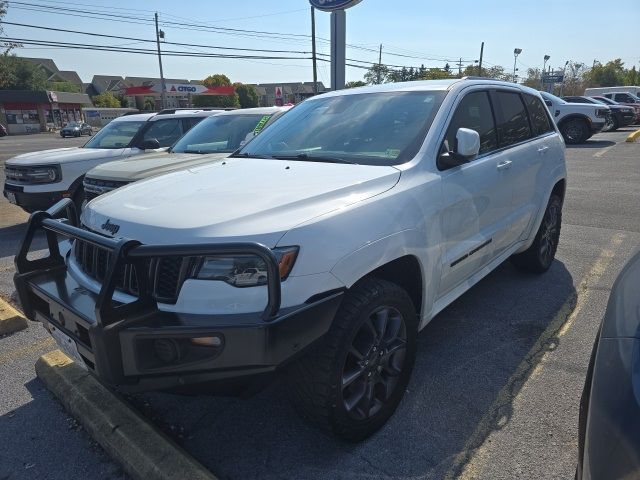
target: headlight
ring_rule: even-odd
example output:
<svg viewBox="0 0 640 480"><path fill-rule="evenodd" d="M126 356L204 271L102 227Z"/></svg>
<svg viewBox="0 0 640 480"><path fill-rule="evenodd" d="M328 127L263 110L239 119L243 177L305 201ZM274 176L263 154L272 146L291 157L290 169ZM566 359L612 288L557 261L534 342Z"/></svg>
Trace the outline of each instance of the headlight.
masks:
<svg viewBox="0 0 640 480"><path fill-rule="evenodd" d="M212 280L223 281L236 287L249 287L267 284L267 270L265 262L259 257L252 255L229 257L204 257L200 260L194 277L203 280ZM272 250L277 259L281 281L285 280L293 268L299 249L298 247L280 247Z"/></svg>
<svg viewBox="0 0 640 480"><path fill-rule="evenodd" d="M60 180L60 171L58 166L28 167L20 167L6 166L5 171L6 179L25 184L50 183L56 182Z"/></svg>
<svg viewBox="0 0 640 480"><path fill-rule="evenodd" d="M595 115L598 117L605 117L608 115L609 111L608 109L596 109Z"/></svg>

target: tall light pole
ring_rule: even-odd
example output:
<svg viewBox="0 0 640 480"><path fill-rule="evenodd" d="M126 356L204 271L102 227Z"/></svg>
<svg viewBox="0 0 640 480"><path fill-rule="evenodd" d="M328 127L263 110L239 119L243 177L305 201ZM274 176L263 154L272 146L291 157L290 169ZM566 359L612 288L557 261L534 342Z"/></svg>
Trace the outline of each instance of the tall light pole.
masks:
<svg viewBox="0 0 640 480"><path fill-rule="evenodd" d="M544 55L544 59L543 68L541 74L541 90L544 90L544 78L546 67L546 63L550 58L550 56L548 55Z"/></svg>
<svg viewBox="0 0 640 480"><path fill-rule="evenodd" d="M515 48L514 51L514 58L513 77L513 82L516 83L517 83L516 79L517 63L517 59L518 55L522 52L522 49L518 48Z"/></svg>
<svg viewBox="0 0 640 480"><path fill-rule="evenodd" d="M156 36L159 65L161 84L161 109L164 109L166 104L166 87L163 72L160 44L160 38L164 39L164 32L161 30L159 30L158 23L158 14L156 11L155 16L155 22Z"/></svg>
<svg viewBox="0 0 640 480"><path fill-rule="evenodd" d="M563 94L564 86L565 83L566 69L569 63L569 61L566 61L564 67L563 72L563 76L561 85L560 90L560 96L564 95Z"/></svg>
<svg viewBox="0 0 640 480"><path fill-rule="evenodd" d="M316 45L315 22L315 8L311 5L311 12L312 34L312 56L313 76L314 90L314 94L318 95L317 72L317 64Z"/></svg>

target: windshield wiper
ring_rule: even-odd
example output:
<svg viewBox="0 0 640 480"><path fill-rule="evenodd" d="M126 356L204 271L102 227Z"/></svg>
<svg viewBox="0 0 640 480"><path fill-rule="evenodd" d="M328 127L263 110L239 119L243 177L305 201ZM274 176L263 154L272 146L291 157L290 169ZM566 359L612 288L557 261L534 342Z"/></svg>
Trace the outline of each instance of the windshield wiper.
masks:
<svg viewBox="0 0 640 480"><path fill-rule="evenodd" d="M337 157L321 156L311 156L305 153L294 155L275 155L271 158L282 160L307 161L311 162L330 163L336 163L358 165L356 162L351 161L341 158Z"/></svg>
<svg viewBox="0 0 640 480"><path fill-rule="evenodd" d="M182 152L175 152L173 153L178 153L195 154L203 154L208 153L201 150L191 150L187 149Z"/></svg>
<svg viewBox="0 0 640 480"><path fill-rule="evenodd" d="M246 152L240 153L236 153L234 152L233 154L228 157L231 158L252 158L263 159L267 159L274 158L266 155L260 155L250 154Z"/></svg>

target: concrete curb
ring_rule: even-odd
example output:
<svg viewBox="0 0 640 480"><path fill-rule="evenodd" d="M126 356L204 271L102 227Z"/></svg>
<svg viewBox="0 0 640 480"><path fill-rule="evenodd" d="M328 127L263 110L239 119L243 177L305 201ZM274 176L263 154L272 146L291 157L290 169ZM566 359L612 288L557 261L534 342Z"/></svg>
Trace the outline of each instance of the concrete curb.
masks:
<svg viewBox="0 0 640 480"><path fill-rule="evenodd" d="M122 466L126 473L135 479L146 480L184 479L197 480L216 480L215 476L130 407L116 394L101 384L90 374L71 360L59 350L55 350L42 356L36 363L35 368L37 375L58 399L72 416L78 420L93 439L100 444L111 457Z"/></svg>
<svg viewBox="0 0 640 480"><path fill-rule="evenodd" d="M19 312L4 300L0 299L0 335L3 335L26 329L28 325L27 319Z"/></svg>
<svg viewBox="0 0 640 480"><path fill-rule="evenodd" d="M638 139L640 139L640 129L638 130L637 130L628 135L627 139L626 137L626 142L627 142L631 143Z"/></svg>

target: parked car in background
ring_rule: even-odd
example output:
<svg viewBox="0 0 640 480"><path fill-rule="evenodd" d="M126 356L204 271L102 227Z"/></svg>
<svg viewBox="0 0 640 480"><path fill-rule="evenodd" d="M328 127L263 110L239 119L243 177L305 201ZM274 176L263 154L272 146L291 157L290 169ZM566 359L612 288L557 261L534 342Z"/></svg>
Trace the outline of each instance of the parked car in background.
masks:
<svg viewBox="0 0 640 480"><path fill-rule="evenodd" d="M640 250L634 256L621 271L611 291L608 304L595 341L590 360L580 405L578 440L578 462L576 480L635 479L639 477L640 467L640 296L637 291L640 284Z"/></svg>
<svg viewBox="0 0 640 480"><path fill-rule="evenodd" d="M16 257L16 286L24 312L30 319L41 321L70 354L101 380L124 391L163 390L204 383L222 390L254 385L281 369L289 374L292 397L302 415L323 428L349 440L363 440L385 425L404 396L415 360L418 333L437 314L507 259L524 271L543 273L551 267L559 240L566 181L565 145L538 92L522 85L490 79L467 78L387 84L336 91L306 99L225 160L156 176L110 192L86 205L79 224L32 215L29 232L46 231L54 253L59 229L74 240L68 255L28 262L29 235ZM49 212L54 217L71 202L64 199ZM199 151L211 142L206 140L189 147Z"/></svg>
<svg viewBox="0 0 640 480"><path fill-rule="evenodd" d="M0 137L7 136L8 134L8 132L6 128L3 124L0 124Z"/></svg>
<svg viewBox="0 0 640 480"><path fill-rule="evenodd" d="M609 107L611 114L608 119L608 124L604 129L608 131L614 131L621 127L625 127L634 123L636 116L635 111L632 107L618 104L610 100L611 104L597 98L580 96L566 96L562 99L570 103L589 103L597 105L606 105Z"/></svg>
<svg viewBox="0 0 640 480"><path fill-rule="evenodd" d="M637 105L633 104L623 104L615 101L609 98L602 96L593 96L593 98L606 104L612 109L612 106L625 107L631 109L633 113L633 119L631 124L640 124L640 104Z"/></svg>
<svg viewBox="0 0 640 480"><path fill-rule="evenodd" d="M68 122L60 131L60 135L64 138L68 136L79 137L85 134L91 136L93 133L92 127L88 124L83 122Z"/></svg>
<svg viewBox="0 0 640 480"><path fill-rule="evenodd" d="M215 115L205 120L188 132L166 152L133 157L96 166L85 175L84 182L85 199L88 201L102 194L129 183L163 173L194 166L225 158L272 123L291 107L264 107L233 110Z"/></svg>
<svg viewBox="0 0 640 480"><path fill-rule="evenodd" d="M623 93L606 93L602 95L606 98L613 100L619 103L631 106L635 109L637 114L636 121L640 123L640 98L632 93L621 92Z"/></svg>
<svg viewBox="0 0 640 480"><path fill-rule="evenodd" d="M161 151L169 147L188 130L203 119L220 111L190 110L164 114L147 113L123 116L113 120L98 132L82 147L61 148L22 154L5 161L5 174L4 195L10 202L19 206L29 212L48 208L62 198L72 198L79 209L84 201L83 179L86 172L99 164L127 157Z"/></svg>
<svg viewBox="0 0 640 480"><path fill-rule="evenodd" d="M596 105L588 103L577 104L568 102L556 96L546 92L540 92L540 93L563 137L567 144L578 144L586 142L590 137L599 132L605 127L610 110L607 106L602 104Z"/></svg>

